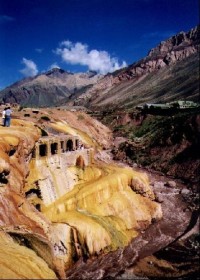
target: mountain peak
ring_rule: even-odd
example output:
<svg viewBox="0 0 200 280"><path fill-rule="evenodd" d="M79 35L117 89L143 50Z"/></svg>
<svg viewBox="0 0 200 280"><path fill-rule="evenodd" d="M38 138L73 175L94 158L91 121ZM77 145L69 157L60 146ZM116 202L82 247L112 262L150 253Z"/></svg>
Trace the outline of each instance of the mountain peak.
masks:
<svg viewBox="0 0 200 280"><path fill-rule="evenodd" d="M27 78L1 91L0 92L0 101L11 103L16 103L21 104L27 106L34 106L38 107L43 106L56 106L65 103L75 95L78 95L88 87L90 87L100 79L100 76L93 73L87 74L74 73L68 72L58 67L54 67L48 71L34 77L27 79Z"/></svg>
<svg viewBox="0 0 200 280"><path fill-rule="evenodd" d="M68 73L66 71L58 67L55 67L51 69L45 73L46 76L53 75L57 75L65 73Z"/></svg>
<svg viewBox="0 0 200 280"><path fill-rule="evenodd" d="M181 50L185 51L185 49L190 47L192 46L197 49L197 47L195 46L199 45L200 41L200 26L196 26L196 27L187 32L184 32L182 31L166 40L161 42L159 45L149 51L148 56L149 57L155 57L159 55L162 56L164 56L169 53L173 51L175 52L177 51L181 51Z"/></svg>

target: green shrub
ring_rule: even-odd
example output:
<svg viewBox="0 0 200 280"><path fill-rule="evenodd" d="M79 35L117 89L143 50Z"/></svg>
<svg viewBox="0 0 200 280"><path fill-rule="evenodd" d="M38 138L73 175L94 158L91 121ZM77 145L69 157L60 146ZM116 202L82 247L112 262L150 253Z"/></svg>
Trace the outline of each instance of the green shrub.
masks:
<svg viewBox="0 0 200 280"><path fill-rule="evenodd" d="M84 118L85 117L81 114L80 113L77 117L77 120L83 120Z"/></svg>

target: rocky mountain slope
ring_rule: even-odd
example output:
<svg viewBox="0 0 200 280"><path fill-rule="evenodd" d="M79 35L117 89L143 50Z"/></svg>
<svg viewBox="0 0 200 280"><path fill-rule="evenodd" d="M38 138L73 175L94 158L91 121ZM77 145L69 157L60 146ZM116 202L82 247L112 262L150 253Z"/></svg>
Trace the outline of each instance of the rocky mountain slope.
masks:
<svg viewBox="0 0 200 280"><path fill-rule="evenodd" d="M103 107L119 109L130 108L139 104L161 102L167 102L182 99L199 101L199 55L200 33L200 27L198 26L188 32L182 32L161 43L150 51L147 57L131 65L127 68L105 76L104 78L100 80L77 99L75 99L74 104L81 104L100 111Z"/></svg>
<svg viewBox="0 0 200 280"><path fill-rule="evenodd" d="M116 144L113 150L116 159L123 161L124 160L133 164L134 163L147 168L153 169L177 178L180 178L191 185L199 184L200 180L200 176L199 172L200 168L200 153L198 147L200 144L200 107L192 111L179 111L178 113L165 115L157 114L148 114L136 111L131 114L116 113L112 115L113 120L110 125L111 115L105 116L102 120L112 127L115 137L121 137L120 142Z"/></svg>
<svg viewBox="0 0 200 280"><path fill-rule="evenodd" d="M0 92L0 100L6 103L17 103L26 106L40 107L61 105L62 104L71 98L72 95L76 96L85 91L86 88L91 86L99 80L101 76L94 72L80 73L75 74L67 72L59 68L55 68L45 73L36 76L32 78L27 78L12 85L6 88Z"/></svg>

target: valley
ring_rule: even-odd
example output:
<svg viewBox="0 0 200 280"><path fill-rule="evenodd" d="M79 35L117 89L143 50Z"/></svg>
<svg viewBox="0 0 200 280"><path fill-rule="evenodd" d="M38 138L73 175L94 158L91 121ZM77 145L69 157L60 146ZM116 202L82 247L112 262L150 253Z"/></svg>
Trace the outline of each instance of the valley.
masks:
<svg viewBox="0 0 200 280"><path fill-rule="evenodd" d="M181 32L162 42L150 51L146 57L122 69L103 75L93 71L82 73L72 73L56 67L35 76L26 78L11 85L0 91L0 111L11 105L11 126L0 125L0 255L1 279L119 279L198 279L199 265L199 213L200 159L199 54L200 28L197 26L187 32Z"/></svg>

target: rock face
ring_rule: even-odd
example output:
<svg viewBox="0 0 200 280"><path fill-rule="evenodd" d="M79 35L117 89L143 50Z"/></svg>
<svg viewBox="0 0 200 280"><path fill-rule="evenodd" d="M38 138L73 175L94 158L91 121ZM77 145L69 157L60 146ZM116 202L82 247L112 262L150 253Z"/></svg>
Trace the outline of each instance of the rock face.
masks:
<svg viewBox="0 0 200 280"><path fill-rule="evenodd" d="M45 261L38 257L36 253L32 250L31 250L24 246L21 246L14 241L10 236L2 231L0 233L0 242L1 250L0 248L1 266L1 278L8 279L57 279L56 274L50 269Z"/></svg>
<svg viewBox="0 0 200 280"><path fill-rule="evenodd" d="M148 56L137 63L133 65L127 69L131 72L125 71L125 74L119 75L119 79L129 79L134 76L140 76L160 69L166 66L166 65L170 65L186 58L193 54L198 52L199 48L200 40L200 27L196 27L188 32L181 32L165 41L163 41L156 47L151 50L148 54Z"/></svg>
<svg viewBox="0 0 200 280"><path fill-rule="evenodd" d="M125 160L134 162L147 168L150 168L164 173L177 178L180 178L191 184L199 184L200 178L199 170L200 168L200 154L198 150L200 143L200 109L195 110L197 111L178 112L178 114L160 115L146 115L142 113L137 116L137 113L133 114L129 114L129 119L125 116L118 114L118 121L114 115L113 118L113 130L115 130L117 134L121 133L121 135L128 137L112 150L116 157L114 158L121 161ZM135 122L136 115L141 121L141 123ZM121 130L117 131L118 126L121 125Z"/></svg>
<svg viewBox="0 0 200 280"><path fill-rule="evenodd" d="M0 92L0 100L6 103L16 103L27 106L41 107L48 106L53 106L62 104L71 98L71 95L78 95L82 92L84 92L86 88L92 85L102 77L94 72L82 73L76 74L70 73L58 68L55 68L45 73L32 78L28 78L14 84L6 88Z"/></svg>
<svg viewBox="0 0 200 280"><path fill-rule="evenodd" d="M181 32L178 34L165 41L161 42L160 45L155 48L154 48L149 52L148 56L152 58L158 56L156 55L160 55L164 57L164 61L165 61L169 63L176 59L177 60L181 59L190 55L198 50L198 46L200 42L200 31L199 27L194 27L196 28L192 29L188 32ZM173 58L168 60L169 56L170 57L170 53L171 54Z"/></svg>
<svg viewBox="0 0 200 280"><path fill-rule="evenodd" d="M28 121L17 119L12 119L11 127L0 127L1 162L0 177L0 218L1 232L0 236L1 274L2 278L27 278L54 279L57 275L62 279L66 277L66 272L81 260L91 259L98 255L103 255L116 250L121 247L128 246L131 240L139 236L141 230L145 231L152 223L162 218L162 210L160 204L155 201L155 197L146 174L135 171L128 167L118 165L111 160L105 163L100 154L95 161L93 154L89 155L90 161L83 153L88 151L79 150L78 146L67 146L71 151L61 151L65 148L63 137L68 137L76 143L76 137L80 138L84 145L93 149L95 154L101 150L101 146L92 137L87 134L79 124L79 128L71 127L67 121L56 119L45 111L47 121L37 118L34 122ZM110 138L110 132L97 121L95 121L98 130L105 133L105 140ZM42 142L39 142L41 130L47 134ZM76 124L77 113L67 113L72 118ZM84 122L89 123L90 118L85 116ZM38 145L38 153L34 150L36 141ZM49 146L44 146L48 137L49 137ZM55 195L53 200L49 199L52 195L51 189ZM15 111L16 117L23 114ZM68 159L68 153L71 153L71 160ZM19 257L15 262L16 252ZM63 111L64 120L67 116ZM60 138L60 142L54 139ZM19 262L23 263L19 268Z"/></svg>

